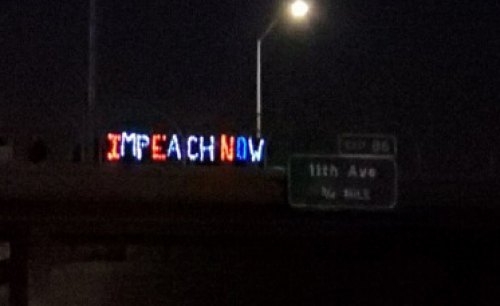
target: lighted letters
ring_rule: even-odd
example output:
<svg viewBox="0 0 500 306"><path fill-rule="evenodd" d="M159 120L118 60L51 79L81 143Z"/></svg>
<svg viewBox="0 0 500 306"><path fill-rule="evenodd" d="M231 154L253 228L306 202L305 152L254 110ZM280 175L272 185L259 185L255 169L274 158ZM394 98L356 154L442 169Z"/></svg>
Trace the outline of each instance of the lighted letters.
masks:
<svg viewBox="0 0 500 306"><path fill-rule="evenodd" d="M129 134L125 132L122 133L121 150L121 156L124 157L126 156L126 144L128 143L132 143L132 155L135 156L136 156L136 134L134 133Z"/></svg>
<svg viewBox="0 0 500 306"><path fill-rule="evenodd" d="M167 153L168 158L171 158L172 153L176 153L176 156L177 160L181 160L182 157L181 152L180 146L178 138L176 134L173 134L170 141L169 146Z"/></svg>
<svg viewBox="0 0 500 306"><path fill-rule="evenodd" d="M197 161L198 157L199 159L199 154L197 153L193 153L192 149L196 147L196 145L192 143L196 143L198 142L198 138L195 136L190 136L188 137L187 146L187 155L190 161Z"/></svg>
<svg viewBox="0 0 500 306"><path fill-rule="evenodd" d="M143 153L143 149L149 146L150 142L149 136L142 134L131 133L123 132L121 136L121 149L120 151L121 157L125 157L127 153L127 144L129 144L132 149L132 156L138 161L142 160Z"/></svg>
<svg viewBox="0 0 500 306"><path fill-rule="evenodd" d="M107 144L105 159L110 162L117 161L132 161L141 162L144 160L156 162L165 162L168 160L174 160L179 161L186 159L193 163L213 164L218 162L243 164L247 163L254 164L258 164L264 161L266 150L266 143L265 139L224 134L218 135L201 136L189 135L184 142L177 134L168 135L166 134L153 134L149 135L135 132L124 132L120 133L110 133L106 134Z"/></svg>
<svg viewBox="0 0 500 306"><path fill-rule="evenodd" d="M152 159L155 161L165 161L167 157L167 156L163 151L163 146L159 143L165 143L167 140L167 136L164 134L155 134L152 136L152 140L151 149Z"/></svg>
<svg viewBox="0 0 500 306"><path fill-rule="evenodd" d="M107 160L110 161L116 161L120 160L120 155L118 151L118 147L119 143L121 140L121 134L109 133L107 135L108 142L109 140L110 145L109 149L106 155Z"/></svg>
<svg viewBox="0 0 500 306"><path fill-rule="evenodd" d="M209 145L205 145L204 142L204 138L203 136L199 137L200 155L200 160L202 163L205 159L205 152L207 152L208 150L209 156L209 160L214 163L215 159L214 157L215 155L215 138L216 137L212 136L209 137L210 143Z"/></svg>
<svg viewBox="0 0 500 306"><path fill-rule="evenodd" d="M241 137L237 137L236 144L236 159L239 161L246 161L247 159L247 140L245 137L239 136Z"/></svg>
<svg viewBox="0 0 500 306"><path fill-rule="evenodd" d="M264 149L264 141L263 139L259 139L258 149L254 149L253 141L252 137L249 137L248 141L250 156L251 154L251 161L254 162L261 162L262 160L263 153Z"/></svg>
<svg viewBox="0 0 500 306"><path fill-rule="evenodd" d="M235 140L234 136L232 136L228 137L228 136L222 133L221 138L220 148L221 152L221 161L224 162L226 161L231 162L234 160L234 152ZM228 139L229 137L229 142L228 144Z"/></svg>
<svg viewBox="0 0 500 306"><path fill-rule="evenodd" d="M136 134L136 151L134 157L136 157L137 160L140 161L142 160L143 153L143 149L149 146L150 142L150 140L149 136L142 134Z"/></svg>

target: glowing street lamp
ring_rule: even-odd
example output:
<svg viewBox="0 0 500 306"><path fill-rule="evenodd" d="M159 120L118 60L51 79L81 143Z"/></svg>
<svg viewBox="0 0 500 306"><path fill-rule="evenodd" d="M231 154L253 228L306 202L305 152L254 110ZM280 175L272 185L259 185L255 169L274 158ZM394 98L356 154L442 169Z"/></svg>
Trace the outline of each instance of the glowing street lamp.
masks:
<svg viewBox="0 0 500 306"><path fill-rule="evenodd" d="M290 7L291 13L293 17L300 18L304 17L308 13L309 9L309 5L303 1L299 0L296 0Z"/></svg>
<svg viewBox="0 0 500 306"><path fill-rule="evenodd" d="M262 109L261 86L261 46L263 39L267 36L277 23L278 19L274 19L261 36L257 40L257 78L256 117L256 134L257 138L261 138L261 125ZM309 12L310 7L305 1L297 0L289 5L289 12L293 19L303 19Z"/></svg>

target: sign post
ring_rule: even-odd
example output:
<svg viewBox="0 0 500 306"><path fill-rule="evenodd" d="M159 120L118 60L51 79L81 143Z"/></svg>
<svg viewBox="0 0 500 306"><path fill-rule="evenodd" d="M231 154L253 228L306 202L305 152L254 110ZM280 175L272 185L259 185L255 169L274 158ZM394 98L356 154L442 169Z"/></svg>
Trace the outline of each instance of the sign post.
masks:
<svg viewBox="0 0 500 306"><path fill-rule="evenodd" d="M300 155L295 155L290 158L288 168L288 198L290 205L294 208L312 210L343 210L348 209L371 210L390 209L395 207L397 199L397 169L395 160L392 158L373 156Z"/></svg>

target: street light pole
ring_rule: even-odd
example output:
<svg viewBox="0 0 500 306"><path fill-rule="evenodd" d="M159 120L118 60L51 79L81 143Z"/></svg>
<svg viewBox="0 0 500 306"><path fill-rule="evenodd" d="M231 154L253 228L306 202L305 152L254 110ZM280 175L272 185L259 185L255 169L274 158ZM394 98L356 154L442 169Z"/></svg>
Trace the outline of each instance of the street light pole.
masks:
<svg viewBox="0 0 500 306"><path fill-rule="evenodd" d="M261 137L261 43L261 39L258 39L257 42L257 93L256 114L256 137L259 138Z"/></svg>
<svg viewBox="0 0 500 306"><path fill-rule="evenodd" d="M278 20L274 19L269 25L265 31L257 40L257 65L256 94L256 137L259 138L261 137L262 127L262 105L261 82L261 46L263 40L275 26Z"/></svg>
<svg viewBox="0 0 500 306"><path fill-rule="evenodd" d="M94 139L94 127L95 123L94 121L95 99L96 94L95 85L96 60L95 56L96 40L96 0L89 0L89 25L88 59L88 79L87 103L86 112L84 112L84 119L85 123L84 128L84 142L82 145L82 161L87 162L91 162L93 158Z"/></svg>
<svg viewBox="0 0 500 306"><path fill-rule="evenodd" d="M268 35L278 22L278 18L275 18L269 25L261 36L257 40L257 65L256 88L256 134L257 138L260 138L262 133L262 84L261 75L262 77L261 62L261 50L262 42L267 35ZM309 9L309 5L301 0L296 0L290 7L290 12L293 17L297 19L301 19L308 13Z"/></svg>

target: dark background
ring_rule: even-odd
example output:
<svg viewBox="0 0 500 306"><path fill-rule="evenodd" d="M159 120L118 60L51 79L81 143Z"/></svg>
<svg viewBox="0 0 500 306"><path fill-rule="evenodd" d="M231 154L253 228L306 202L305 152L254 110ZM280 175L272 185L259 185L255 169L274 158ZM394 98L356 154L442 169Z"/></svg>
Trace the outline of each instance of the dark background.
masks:
<svg viewBox="0 0 500 306"><path fill-rule="evenodd" d="M391 133L399 138L400 163L413 165L419 154L428 172L480 175L488 171L498 158L498 95L499 4L495 1L410 1L314 0L310 20L300 25L283 20L263 42L263 132L270 140L270 161L279 164L292 152L335 152L336 134L345 132ZM197 133L227 131L253 133L255 129L255 88L256 40L285 2L264 0L248 1L223 0L219 1L97 0L97 121L100 131L125 125L147 127L158 126L177 126L184 131ZM88 34L89 1L2 1L0 8L0 127L3 133L43 136L61 157L78 141L87 97Z"/></svg>

